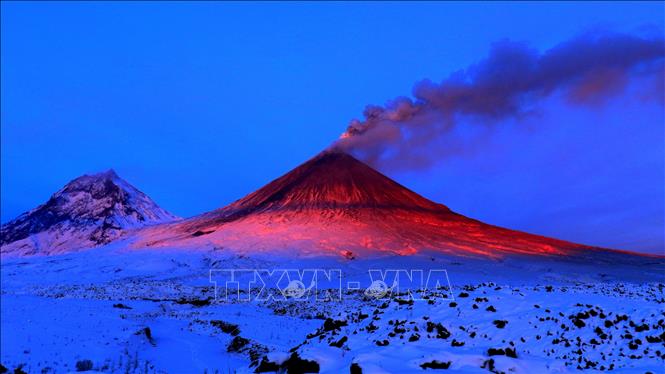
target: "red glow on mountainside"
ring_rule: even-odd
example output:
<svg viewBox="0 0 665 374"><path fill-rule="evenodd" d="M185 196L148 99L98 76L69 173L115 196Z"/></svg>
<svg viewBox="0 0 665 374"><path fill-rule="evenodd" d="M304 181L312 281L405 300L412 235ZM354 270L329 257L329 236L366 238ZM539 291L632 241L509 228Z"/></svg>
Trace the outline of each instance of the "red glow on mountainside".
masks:
<svg viewBox="0 0 665 374"><path fill-rule="evenodd" d="M432 250L452 255L502 257L508 254L541 255L565 255L577 250L590 248L581 245L493 226L460 215L409 190L349 155L335 150L327 150L283 176L228 206L182 222L145 229L135 247L192 246L196 247L221 246L247 252L279 252L309 255L328 254L336 255L346 251L360 255L384 253L413 254L425 250Z"/></svg>

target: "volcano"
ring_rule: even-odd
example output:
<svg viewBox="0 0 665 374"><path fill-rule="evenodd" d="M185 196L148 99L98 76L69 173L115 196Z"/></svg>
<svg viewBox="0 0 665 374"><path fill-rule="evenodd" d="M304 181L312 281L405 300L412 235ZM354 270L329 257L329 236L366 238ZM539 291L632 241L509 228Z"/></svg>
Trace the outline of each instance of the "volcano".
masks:
<svg viewBox="0 0 665 374"><path fill-rule="evenodd" d="M593 248L587 246L489 225L453 212L447 207L429 200L399 184L348 154L337 150L327 150L256 191L225 207L187 220L142 230L141 238L134 245L138 247L206 247L229 248L247 253L266 252L305 255L341 255L351 257L385 253L407 255L425 251L434 251L449 255L502 257L511 254L542 255L566 255Z"/></svg>
<svg viewBox="0 0 665 374"><path fill-rule="evenodd" d="M106 244L124 235L127 230L179 219L160 207L146 195L121 178L112 169L104 172L91 175L83 175L69 182L60 190L53 194L47 202L7 223L0 228L0 242L2 255L24 255L64 253Z"/></svg>

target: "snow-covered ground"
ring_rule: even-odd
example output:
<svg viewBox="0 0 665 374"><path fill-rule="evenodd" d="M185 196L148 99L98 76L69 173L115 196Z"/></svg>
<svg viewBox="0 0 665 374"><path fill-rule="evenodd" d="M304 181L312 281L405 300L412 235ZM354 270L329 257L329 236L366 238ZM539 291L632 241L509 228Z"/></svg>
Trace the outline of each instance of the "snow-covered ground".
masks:
<svg viewBox="0 0 665 374"><path fill-rule="evenodd" d="M169 249L134 251L125 249L126 243L120 242L88 251L57 256L3 259L1 273L0 363L6 368L30 373L67 372L91 368L103 372L140 373L214 373L276 371L301 372L305 370L332 373L398 373L440 370L467 372L567 372L582 369L662 373L665 368L665 276L662 259L644 259L624 266L604 265L604 261L566 262L550 259L509 258L500 261L448 258L436 254L368 259L252 257L233 253ZM340 269L344 287L341 300L324 299L249 301L215 299L215 289L210 281L210 269L235 269L314 268ZM446 269L452 288L429 289L422 300L410 300L406 295L396 293L376 300L362 292L370 283L369 269ZM349 290L347 282L358 282L359 290Z"/></svg>

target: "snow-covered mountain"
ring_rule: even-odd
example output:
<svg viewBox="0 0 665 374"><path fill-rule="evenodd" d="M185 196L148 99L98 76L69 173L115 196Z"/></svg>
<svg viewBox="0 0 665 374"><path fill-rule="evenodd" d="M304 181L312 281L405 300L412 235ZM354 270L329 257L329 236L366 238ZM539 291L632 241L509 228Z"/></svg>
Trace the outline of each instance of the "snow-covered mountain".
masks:
<svg viewBox="0 0 665 374"><path fill-rule="evenodd" d="M145 226L175 218L111 172L78 178L43 205L2 228L3 249L22 253L63 253L57 256L4 257L0 260L2 299L0 319L0 372L67 372L89 370L112 373L219 372L422 373L434 368L462 372L524 373L567 372L577 369L612 370L623 372L662 372L665 325L662 318L665 259L597 249L492 226L460 215L408 190L345 153L325 152L230 206L188 220ZM418 282L396 285L389 274L398 270L446 273L443 282ZM309 292L304 299L283 295L276 276L283 268L289 285L300 279ZM224 293L224 274L237 268L238 293ZM386 296L366 292L375 284L377 270L385 274ZM330 270L331 278L305 276L311 269ZM119 236L123 238L91 250L64 253L110 241Z"/></svg>
<svg viewBox="0 0 665 374"><path fill-rule="evenodd" d="M539 255L567 255L596 250L587 246L497 227L457 214L445 206L431 201L404 187L348 154L333 149L325 151L260 189L226 207L183 221L142 230L135 247L179 247L188 248L223 247L247 253L265 252L295 254L308 256L329 255L341 255L349 257L383 254L410 255L426 250L457 256L477 256L498 258L510 254Z"/></svg>
<svg viewBox="0 0 665 374"><path fill-rule="evenodd" d="M146 195L121 178L112 169L98 174L81 176L70 182L52 196L47 202L9 222L0 228L0 242L2 254L24 255L61 253L105 244L123 235L125 230L179 219L160 207Z"/></svg>

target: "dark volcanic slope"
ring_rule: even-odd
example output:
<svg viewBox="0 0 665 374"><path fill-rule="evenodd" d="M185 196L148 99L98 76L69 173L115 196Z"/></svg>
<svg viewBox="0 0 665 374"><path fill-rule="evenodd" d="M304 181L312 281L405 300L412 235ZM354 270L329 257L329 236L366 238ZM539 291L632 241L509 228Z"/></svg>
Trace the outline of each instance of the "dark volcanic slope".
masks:
<svg viewBox="0 0 665 374"><path fill-rule="evenodd" d="M460 215L409 190L349 155L338 151L325 151L258 190L224 208L178 223L145 230L137 246L190 246L215 245L247 251L285 251L289 253L319 254L347 252L368 254L382 252L410 254L425 250L433 250L454 255L482 255L497 257L512 253L527 254L553 254L566 255L590 248L585 246L493 226Z"/></svg>
<svg viewBox="0 0 665 374"><path fill-rule="evenodd" d="M226 207L206 215L213 220L218 219L224 221L240 218L249 214L263 212L301 212L314 210L348 212L356 210L381 210L400 209L414 211L447 213L451 211L445 206L428 200L397 183L346 153L328 151L322 153L258 190Z"/></svg>

